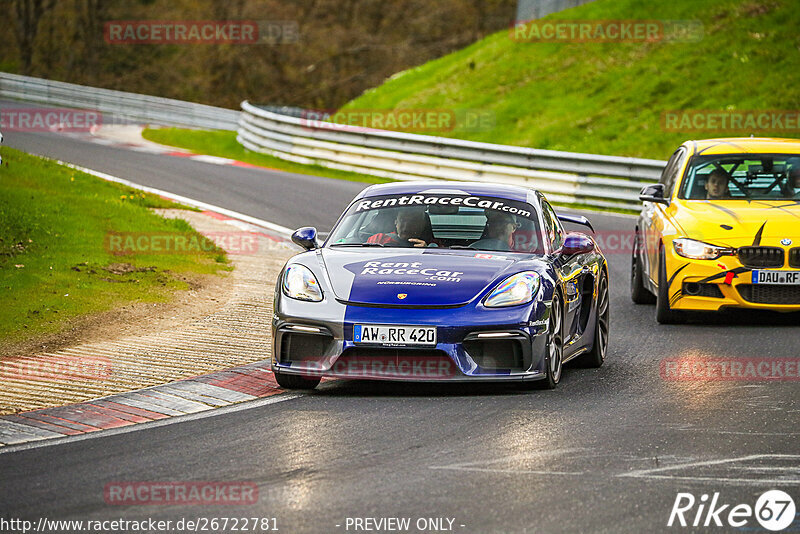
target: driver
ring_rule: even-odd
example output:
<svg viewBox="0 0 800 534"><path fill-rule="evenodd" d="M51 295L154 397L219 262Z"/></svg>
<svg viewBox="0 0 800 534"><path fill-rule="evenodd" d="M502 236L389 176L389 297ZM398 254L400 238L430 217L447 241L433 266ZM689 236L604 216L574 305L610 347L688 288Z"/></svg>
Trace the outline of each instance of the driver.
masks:
<svg viewBox="0 0 800 534"><path fill-rule="evenodd" d="M469 248L478 249L483 249L497 251L511 251L512 243L512 236L517 227L517 223L515 218L512 214L491 210L486 210L485 213L487 221L486 226L485 237L469 245Z"/></svg>
<svg viewBox="0 0 800 534"><path fill-rule="evenodd" d="M378 233L371 236L367 239L367 243L377 243L387 245L414 247L424 247L429 246L427 242L421 238L425 230L427 224L427 220L424 211L412 209L406 209L398 212L395 221L396 232L388 233Z"/></svg>
<svg viewBox="0 0 800 534"><path fill-rule="evenodd" d="M705 187L707 194L707 199L723 199L731 197L728 185L729 179L729 175L724 170L717 168L712 171L709 175Z"/></svg>
<svg viewBox="0 0 800 534"><path fill-rule="evenodd" d="M794 167L790 172L788 178L788 187L786 191L786 196L790 198L794 198L800 195L800 167Z"/></svg>

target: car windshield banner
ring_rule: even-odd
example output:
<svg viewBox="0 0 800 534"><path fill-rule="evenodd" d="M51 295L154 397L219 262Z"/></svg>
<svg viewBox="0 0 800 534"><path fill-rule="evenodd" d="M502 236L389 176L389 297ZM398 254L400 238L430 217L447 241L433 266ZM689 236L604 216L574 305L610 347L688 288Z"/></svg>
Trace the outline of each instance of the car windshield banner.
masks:
<svg viewBox="0 0 800 534"><path fill-rule="evenodd" d="M348 215L352 215L371 210L389 208L412 207L429 207L429 211L434 210L445 212L449 209L457 211L460 206L477 209L492 210L526 218L536 218L532 205L521 202L493 197L461 195L426 194L388 195L359 200L350 209Z"/></svg>

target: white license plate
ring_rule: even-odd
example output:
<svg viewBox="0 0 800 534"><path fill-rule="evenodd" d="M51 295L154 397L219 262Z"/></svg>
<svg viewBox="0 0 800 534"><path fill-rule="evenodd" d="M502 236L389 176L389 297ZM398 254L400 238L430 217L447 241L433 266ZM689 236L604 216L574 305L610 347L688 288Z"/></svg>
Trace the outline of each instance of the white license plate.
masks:
<svg viewBox="0 0 800 534"><path fill-rule="evenodd" d="M435 346L437 342L436 327L418 326L376 325L354 325L354 343L360 343L411 346L416 345L431 346Z"/></svg>
<svg viewBox="0 0 800 534"><path fill-rule="evenodd" d="M752 283L755 284L780 285L800 285L800 271L786 271L764 270L752 270Z"/></svg>

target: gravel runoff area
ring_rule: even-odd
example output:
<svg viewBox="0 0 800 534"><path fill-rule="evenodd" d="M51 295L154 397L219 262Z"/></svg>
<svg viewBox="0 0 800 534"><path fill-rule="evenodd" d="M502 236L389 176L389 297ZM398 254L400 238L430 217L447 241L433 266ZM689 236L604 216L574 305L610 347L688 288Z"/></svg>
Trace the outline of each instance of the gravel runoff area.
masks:
<svg viewBox="0 0 800 534"><path fill-rule="evenodd" d="M120 325L120 335L82 342L50 352L41 352L4 361L0 394L0 413L14 413L75 403L139 389L268 359L271 352L271 320L274 283L284 262L296 252L285 240L261 233L253 227L212 213L181 210L158 210L163 216L183 218L200 232L213 238L215 234L228 236L217 244L226 249L233 268L226 282L175 296L182 304L159 307L159 317L141 317L137 323Z"/></svg>

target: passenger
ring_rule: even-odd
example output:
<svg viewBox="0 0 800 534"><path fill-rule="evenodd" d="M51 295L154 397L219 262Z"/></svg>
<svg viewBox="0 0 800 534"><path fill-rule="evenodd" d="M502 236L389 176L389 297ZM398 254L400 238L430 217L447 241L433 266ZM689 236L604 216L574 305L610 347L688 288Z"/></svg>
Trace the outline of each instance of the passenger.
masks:
<svg viewBox="0 0 800 534"><path fill-rule="evenodd" d="M512 236L517 227L517 223L515 217L510 214L487 209L485 213L487 219L485 233L483 238L470 244L468 248L498 251L512 251Z"/></svg>
<svg viewBox="0 0 800 534"><path fill-rule="evenodd" d="M705 187L707 194L706 199L725 199L730 198L730 192L728 184L730 176L724 170L716 168L709 175Z"/></svg>
<svg viewBox="0 0 800 534"><path fill-rule="evenodd" d="M414 247L427 247L428 243L423 238L426 232L427 220L425 212L423 211L411 209L406 209L398 212L395 221L396 232L387 233L378 233L371 236L367 239L367 243L376 243L393 246Z"/></svg>

